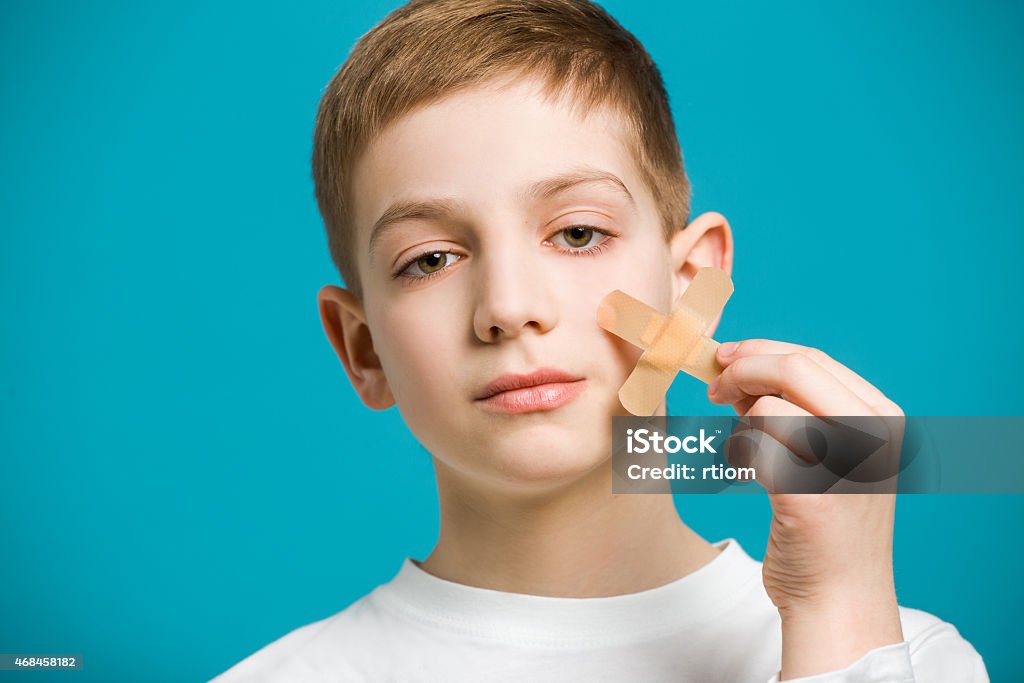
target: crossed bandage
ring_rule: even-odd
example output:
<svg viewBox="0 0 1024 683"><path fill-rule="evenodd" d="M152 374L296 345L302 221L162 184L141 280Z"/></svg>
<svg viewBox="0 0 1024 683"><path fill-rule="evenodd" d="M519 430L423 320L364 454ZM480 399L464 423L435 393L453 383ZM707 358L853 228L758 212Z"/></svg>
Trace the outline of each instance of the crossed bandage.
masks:
<svg viewBox="0 0 1024 683"><path fill-rule="evenodd" d="M707 267L699 270L670 315L665 315L620 290L613 291L603 299L598 311L598 322L600 327L645 350L635 368L617 393L623 407L634 415L653 416L679 370L708 383L724 370L715 358L719 344L706 334L711 325L722 311L734 288L729 275L720 269Z"/></svg>

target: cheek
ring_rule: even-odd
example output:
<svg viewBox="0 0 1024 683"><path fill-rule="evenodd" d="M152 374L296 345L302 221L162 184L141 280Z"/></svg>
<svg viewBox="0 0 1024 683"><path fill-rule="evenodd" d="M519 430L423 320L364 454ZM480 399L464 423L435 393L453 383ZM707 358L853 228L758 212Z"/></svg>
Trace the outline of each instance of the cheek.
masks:
<svg viewBox="0 0 1024 683"><path fill-rule="evenodd" d="M393 306L376 322L382 342L377 348L396 405L407 427L429 453L443 453L452 445L452 408L459 405L460 353L454 307L421 303L400 310Z"/></svg>
<svg viewBox="0 0 1024 683"><path fill-rule="evenodd" d="M589 292L595 319L598 305L607 294L615 290L622 290L646 304L664 312L671 310L672 280L668 247L657 235L648 235L653 229L623 241L606 254L595 258L593 263L581 271L577 280L581 285L580 292Z"/></svg>
<svg viewBox="0 0 1024 683"><path fill-rule="evenodd" d="M454 385L456 369L451 364L458 356L454 346L456 321L450 318L453 314L443 307L416 307L405 310L393 306L377 323L378 335L375 345L393 394L400 407L408 403L421 403L451 390Z"/></svg>

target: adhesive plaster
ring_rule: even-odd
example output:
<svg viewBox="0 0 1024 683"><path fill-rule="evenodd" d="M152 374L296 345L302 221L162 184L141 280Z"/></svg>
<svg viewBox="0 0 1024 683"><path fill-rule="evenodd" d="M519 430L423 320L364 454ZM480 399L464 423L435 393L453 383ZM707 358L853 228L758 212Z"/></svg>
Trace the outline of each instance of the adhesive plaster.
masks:
<svg viewBox="0 0 1024 683"><path fill-rule="evenodd" d="M679 370L708 383L724 370L715 358L719 344L707 335L709 328L720 314L734 289L731 279L725 271L710 267L700 269L683 294L671 314L667 316L620 290L613 291L603 299L598 310L598 322L600 327L645 350L635 368L619 391L618 396L624 408L634 415L649 416L654 414Z"/></svg>

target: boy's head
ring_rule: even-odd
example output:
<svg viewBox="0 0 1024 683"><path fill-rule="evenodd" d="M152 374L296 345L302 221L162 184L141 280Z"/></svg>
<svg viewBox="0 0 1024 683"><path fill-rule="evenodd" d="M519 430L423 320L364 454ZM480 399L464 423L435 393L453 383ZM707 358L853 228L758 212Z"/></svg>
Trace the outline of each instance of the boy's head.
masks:
<svg viewBox="0 0 1024 683"><path fill-rule="evenodd" d="M688 224L689 188L661 76L640 43L596 5L566 0L413 0L362 38L323 96L314 137L313 166L317 198L326 226L332 256L351 291L326 286L319 297L325 328L361 398L373 408L397 404L410 428L444 468L475 481L558 483L592 470L610 454L607 417L623 412L616 395L639 353L601 330L595 321L598 303L610 290L621 289L666 311L700 266L731 267L731 235L723 217L708 213ZM566 375L526 396L514 392L487 400L495 381L538 372L553 369Z"/></svg>

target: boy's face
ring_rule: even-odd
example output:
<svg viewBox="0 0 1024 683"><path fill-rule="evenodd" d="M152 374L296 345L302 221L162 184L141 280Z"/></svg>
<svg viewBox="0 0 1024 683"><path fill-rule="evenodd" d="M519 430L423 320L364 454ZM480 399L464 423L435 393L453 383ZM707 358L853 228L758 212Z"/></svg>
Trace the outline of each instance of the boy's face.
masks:
<svg viewBox="0 0 1024 683"><path fill-rule="evenodd" d="M346 366L364 400L379 408L382 396L392 396L408 426L428 451L450 468L477 481L523 486L566 482L590 472L610 456L610 415L626 414L616 396L641 352L598 327L596 315L601 299L618 288L666 312L686 278L679 278L680 264L667 244L654 200L640 175L620 115L601 110L581 119L564 101L545 102L535 81L521 80L470 89L414 111L389 126L365 151L353 173L354 247L363 290L361 335L347 332L356 345ZM556 370L565 375L542 387L486 397L493 381L508 375L528 375L539 370ZM354 373L349 363L364 364L365 373Z"/></svg>

